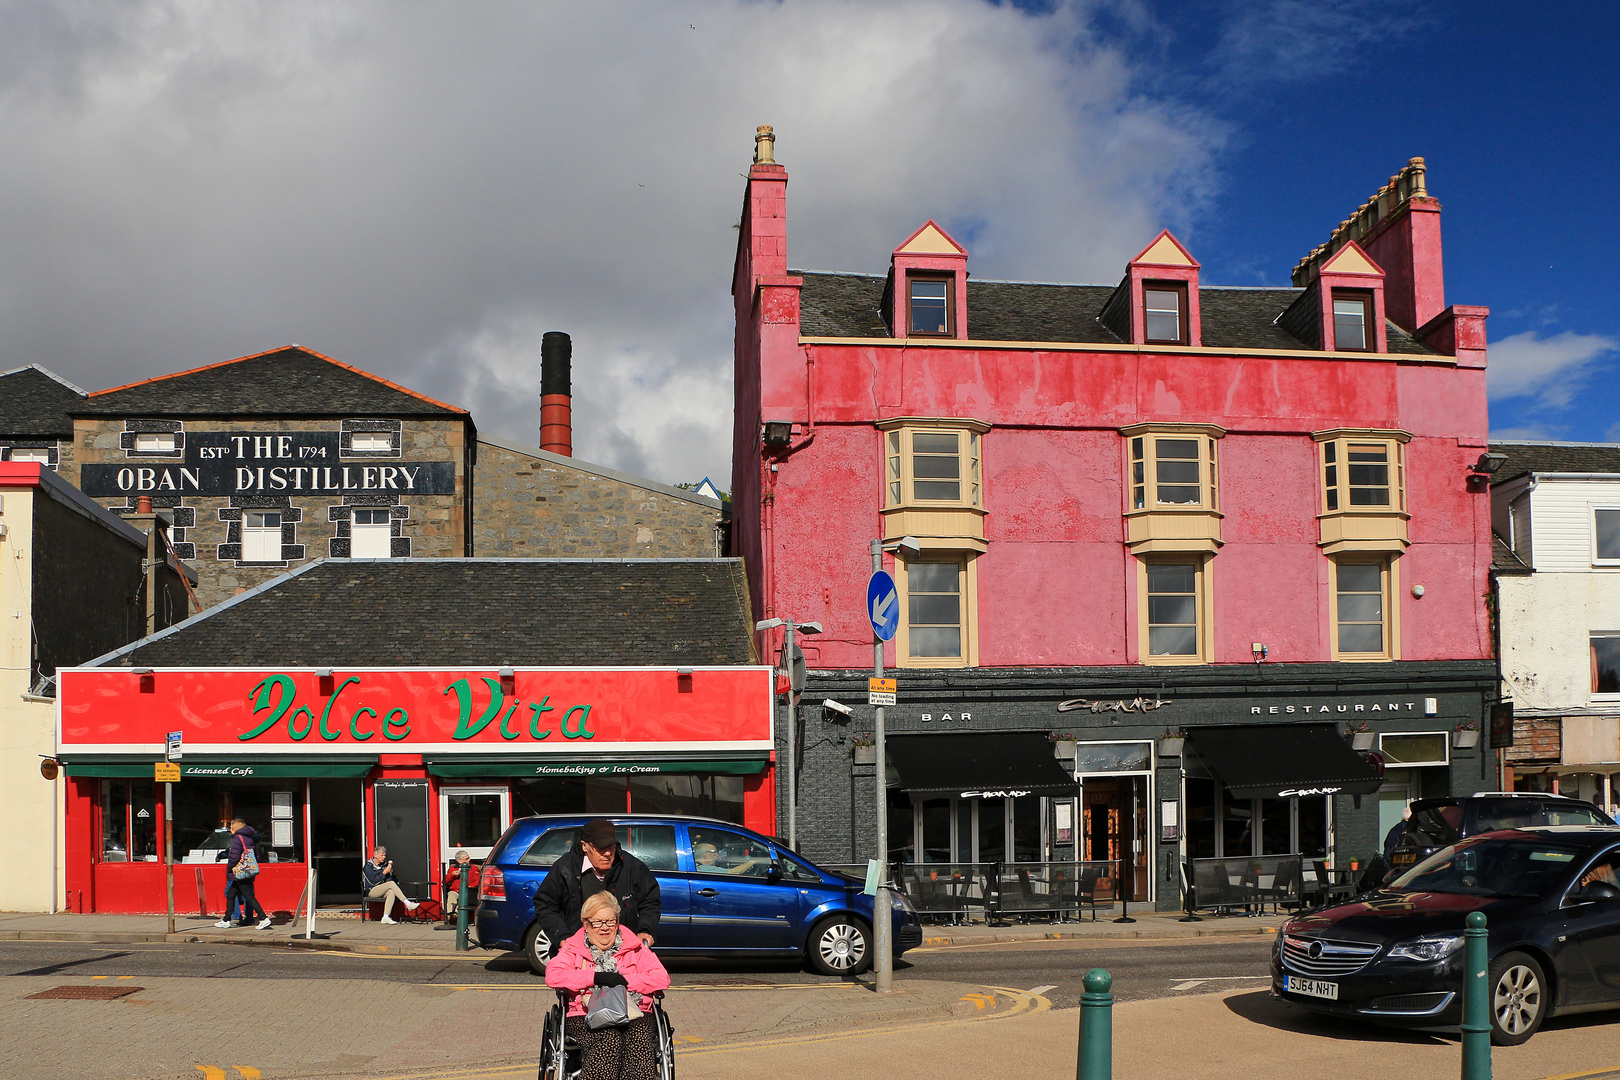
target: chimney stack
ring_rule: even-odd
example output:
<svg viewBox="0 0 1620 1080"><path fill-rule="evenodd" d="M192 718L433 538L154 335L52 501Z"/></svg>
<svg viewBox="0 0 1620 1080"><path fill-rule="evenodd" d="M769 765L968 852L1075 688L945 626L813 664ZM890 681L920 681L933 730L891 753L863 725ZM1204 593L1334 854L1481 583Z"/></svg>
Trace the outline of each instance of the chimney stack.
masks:
<svg viewBox="0 0 1620 1080"><path fill-rule="evenodd" d="M544 334L542 342L542 367L540 448L567 457L572 457L571 430L571 338L567 333L552 331Z"/></svg>

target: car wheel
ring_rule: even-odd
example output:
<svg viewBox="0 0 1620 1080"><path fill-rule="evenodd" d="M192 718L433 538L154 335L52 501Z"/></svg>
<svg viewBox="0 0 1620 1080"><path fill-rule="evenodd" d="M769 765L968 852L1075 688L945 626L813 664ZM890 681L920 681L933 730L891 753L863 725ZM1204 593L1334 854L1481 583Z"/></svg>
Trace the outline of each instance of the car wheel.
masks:
<svg viewBox="0 0 1620 1080"><path fill-rule="evenodd" d="M808 957L811 968L819 974L831 976L857 975L865 971L871 962L870 933L863 924L846 916L835 916L817 924L811 932L808 943Z"/></svg>
<svg viewBox="0 0 1620 1080"><path fill-rule="evenodd" d="M1542 967L1535 959L1523 953L1506 953L1490 965L1488 979L1492 1043L1499 1045L1519 1045L1528 1040L1540 1027L1550 1003L1547 984Z"/></svg>
<svg viewBox="0 0 1620 1080"><path fill-rule="evenodd" d="M528 930L524 939L523 950L529 966L534 974L544 976L550 947L549 939L536 921Z"/></svg>

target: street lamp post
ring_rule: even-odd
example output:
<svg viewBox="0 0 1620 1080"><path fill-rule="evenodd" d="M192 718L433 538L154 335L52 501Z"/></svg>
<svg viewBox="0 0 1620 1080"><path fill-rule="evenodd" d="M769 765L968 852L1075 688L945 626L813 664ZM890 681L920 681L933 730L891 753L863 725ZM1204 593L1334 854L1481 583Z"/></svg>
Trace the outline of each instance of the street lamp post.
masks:
<svg viewBox="0 0 1620 1080"><path fill-rule="evenodd" d="M884 706L874 705L874 732L876 787L876 824L878 855L880 870L874 901L874 961L873 965L875 990L880 993L892 993L893 961L892 936L892 913L888 887L886 732ZM871 541L872 572L876 574L882 571L882 554L886 550L920 554L920 546L914 538L907 536L899 540L886 543L878 538ZM884 675L884 640L874 632L874 678L881 679Z"/></svg>
<svg viewBox="0 0 1620 1080"><path fill-rule="evenodd" d="M797 807L797 699L803 685L803 665L799 664L795 655L795 633L818 634L824 629L820 622L796 623L790 620L773 618L756 622L756 631L764 631L779 626L784 627L784 640L781 665L789 671L789 690L787 704L787 733L786 777L788 816L788 847L797 851L796 811Z"/></svg>

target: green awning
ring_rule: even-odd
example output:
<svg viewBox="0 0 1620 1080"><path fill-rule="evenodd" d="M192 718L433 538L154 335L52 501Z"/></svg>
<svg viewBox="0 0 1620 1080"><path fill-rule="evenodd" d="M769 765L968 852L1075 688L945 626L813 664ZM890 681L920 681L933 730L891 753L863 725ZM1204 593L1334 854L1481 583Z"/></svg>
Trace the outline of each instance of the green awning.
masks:
<svg viewBox="0 0 1620 1080"><path fill-rule="evenodd" d="M762 757L728 760L561 761L551 758L505 756L473 760L463 757L427 760L427 770L434 776L454 778L507 777L537 777L582 778L632 776L666 773L740 775L751 775L764 771L769 764L768 758Z"/></svg>
<svg viewBox="0 0 1620 1080"><path fill-rule="evenodd" d="M328 758L303 761L288 760L226 759L183 759L181 763L182 778L211 779L294 778L365 778L378 762L375 755L354 758ZM104 758L98 759L69 760L63 766L67 776L85 777L152 779L156 758L118 760Z"/></svg>

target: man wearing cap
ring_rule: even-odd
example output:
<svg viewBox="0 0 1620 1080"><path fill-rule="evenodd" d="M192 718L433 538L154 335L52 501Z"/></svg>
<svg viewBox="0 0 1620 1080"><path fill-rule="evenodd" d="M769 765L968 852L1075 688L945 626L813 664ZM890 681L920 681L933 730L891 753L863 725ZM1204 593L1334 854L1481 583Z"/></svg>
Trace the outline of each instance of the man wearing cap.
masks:
<svg viewBox="0 0 1620 1080"><path fill-rule="evenodd" d="M583 825L578 842L554 864L535 895L535 910L539 925L550 941L549 955L554 955L562 944L581 929L580 910L586 895L601 891L609 892L621 905L620 923L638 935L649 948L654 943L661 911L661 896L657 879L644 863L621 848L612 822L597 817Z"/></svg>

